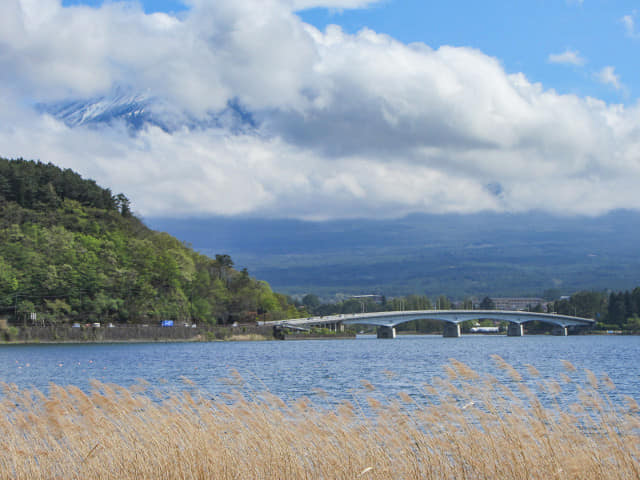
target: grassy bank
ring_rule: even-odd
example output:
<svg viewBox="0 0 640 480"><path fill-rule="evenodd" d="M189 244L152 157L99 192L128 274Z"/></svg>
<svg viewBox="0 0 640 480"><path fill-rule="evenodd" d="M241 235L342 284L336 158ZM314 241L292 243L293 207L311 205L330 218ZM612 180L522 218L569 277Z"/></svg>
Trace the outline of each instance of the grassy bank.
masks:
<svg viewBox="0 0 640 480"><path fill-rule="evenodd" d="M630 398L625 405L614 405L606 398L612 382L587 372L575 372L570 364L557 381L536 379L537 371L517 372L497 358L506 374L501 380L478 374L455 360L445 368L445 377L425 386L420 400L401 392L394 398L378 398L373 386L365 381L352 400L323 408L304 397L290 404L265 392L248 397L237 394L217 400L185 391L163 401L144 385L131 388L96 383L90 394L73 387L51 386L48 394L17 389L6 384L0 404L0 478L23 479L43 478L88 479L178 478L201 479L385 479L500 478L504 479L635 478L640 477L640 423L637 404ZM561 384L578 381L579 399L563 411L553 404L563 396Z"/></svg>

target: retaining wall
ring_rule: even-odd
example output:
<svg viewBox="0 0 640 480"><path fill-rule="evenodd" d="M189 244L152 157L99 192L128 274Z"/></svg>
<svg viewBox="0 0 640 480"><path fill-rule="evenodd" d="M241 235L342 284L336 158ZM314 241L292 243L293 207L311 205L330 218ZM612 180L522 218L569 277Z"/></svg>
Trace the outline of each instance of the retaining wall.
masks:
<svg viewBox="0 0 640 480"><path fill-rule="evenodd" d="M107 342L162 341L195 341L222 340L236 334L241 335L256 334L271 338L273 334L271 327L255 326L251 325L234 327L215 327L207 326L194 328L181 326L169 327L134 325L107 327L93 327L89 326L75 327L61 325L40 327L39 326L15 327L0 333L0 340L23 342Z"/></svg>

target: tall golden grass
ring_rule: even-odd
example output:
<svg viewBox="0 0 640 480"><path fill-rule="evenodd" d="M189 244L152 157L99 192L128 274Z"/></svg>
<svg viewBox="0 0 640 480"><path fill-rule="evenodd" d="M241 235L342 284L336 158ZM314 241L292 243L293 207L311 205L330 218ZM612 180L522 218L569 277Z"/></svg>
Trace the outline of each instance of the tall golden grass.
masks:
<svg viewBox="0 0 640 480"><path fill-rule="evenodd" d="M556 381L541 380L533 367L520 373L496 357L506 376L502 380L479 374L460 362L450 361L442 378L422 387L421 395L401 393L395 398L379 398L374 386L365 381L352 399L327 408L304 398L288 403L266 392L249 397L236 393L218 400L187 391L164 397L141 385L129 388L95 382L89 394L75 387L50 386L48 395L5 384L0 404L0 479L326 479L635 479L640 478L640 424L637 404L630 397L624 405L613 405L606 392L614 387L607 378L598 378L590 372L568 372ZM570 381L580 397L565 409L560 408L564 384Z"/></svg>

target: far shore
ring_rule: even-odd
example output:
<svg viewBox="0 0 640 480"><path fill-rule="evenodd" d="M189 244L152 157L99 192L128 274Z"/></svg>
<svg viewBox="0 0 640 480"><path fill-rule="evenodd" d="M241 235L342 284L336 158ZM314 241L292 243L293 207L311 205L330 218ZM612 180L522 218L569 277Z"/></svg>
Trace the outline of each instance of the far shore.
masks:
<svg viewBox="0 0 640 480"><path fill-rule="evenodd" d="M271 326L251 324L217 326L205 325L188 325L165 327L158 325L138 324L112 327L92 324L80 327L69 325L39 326L10 326L0 329L0 345L43 344L102 344L125 343L169 343L235 341L261 341L276 340ZM375 332L369 331L360 333L346 332L312 331L314 332L288 332L277 340L313 340L354 339L361 335L376 336ZM442 335L441 332L398 331L397 336L425 336ZM582 333L592 335L637 335L639 332L607 331L594 331ZM506 332L492 333L463 333L463 336L506 336ZM525 333L526 336L549 334L543 332L537 333Z"/></svg>
<svg viewBox="0 0 640 480"><path fill-rule="evenodd" d="M252 324L221 326L195 325L171 326L167 327L156 325L138 324L122 326L106 327L101 324L92 324L83 326L63 325L41 326L11 326L0 329L0 345L43 344L102 344L125 343L186 343L232 341L260 341L275 340L272 327ZM317 332L287 334L284 339L291 340L355 338L355 334L351 333Z"/></svg>

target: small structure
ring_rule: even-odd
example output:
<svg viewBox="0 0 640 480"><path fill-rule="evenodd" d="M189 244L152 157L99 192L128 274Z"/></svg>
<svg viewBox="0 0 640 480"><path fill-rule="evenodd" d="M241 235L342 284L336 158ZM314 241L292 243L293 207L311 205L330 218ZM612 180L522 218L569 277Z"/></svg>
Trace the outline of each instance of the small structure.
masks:
<svg viewBox="0 0 640 480"><path fill-rule="evenodd" d="M498 326L473 326L475 327L470 328L470 332L473 333L479 333L490 334L499 333L500 329Z"/></svg>
<svg viewBox="0 0 640 480"><path fill-rule="evenodd" d="M503 298L490 298L494 303L496 310L519 311L526 311L534 308L538 305L542 305L543 309L547 306L547 301L541 298L519 297L507 297Z"/></svg>
<svg viewBox="0 0 640 480"><path fill-rule="evenodd" d="M379 294L366 294L362 295L352 295L350 298L357 300L369 300L379 304L381 304L383 300L383 295Z"/></svg>

